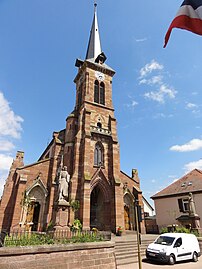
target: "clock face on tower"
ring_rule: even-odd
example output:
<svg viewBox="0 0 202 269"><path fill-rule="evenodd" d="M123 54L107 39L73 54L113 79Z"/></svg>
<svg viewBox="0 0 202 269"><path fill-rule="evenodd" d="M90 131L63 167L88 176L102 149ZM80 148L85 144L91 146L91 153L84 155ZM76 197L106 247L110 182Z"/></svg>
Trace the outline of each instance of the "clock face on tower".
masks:
<svg viewBox="0 0 202 269"><path fill-rule="evenodd" d="M95 71L95 76L98 80L103 81L105 79L105 75L101 72L97 71Z"/></svg>

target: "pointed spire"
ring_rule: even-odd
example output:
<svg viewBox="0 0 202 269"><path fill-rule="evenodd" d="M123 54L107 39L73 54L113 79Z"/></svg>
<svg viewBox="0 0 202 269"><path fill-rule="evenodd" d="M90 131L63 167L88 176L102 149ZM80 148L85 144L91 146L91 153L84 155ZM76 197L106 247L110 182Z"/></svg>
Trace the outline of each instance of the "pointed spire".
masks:
<svg viewBox="0 0 202 269"><path fill-rule="evenodd" d="M95 1L94 6L94 16L92 26L91 28L89 41L86 55L86 59L92 59L92 58L96 59L99 54L101 54L101 46L99 32L98 26L97 13L97 4Z"/></svg>

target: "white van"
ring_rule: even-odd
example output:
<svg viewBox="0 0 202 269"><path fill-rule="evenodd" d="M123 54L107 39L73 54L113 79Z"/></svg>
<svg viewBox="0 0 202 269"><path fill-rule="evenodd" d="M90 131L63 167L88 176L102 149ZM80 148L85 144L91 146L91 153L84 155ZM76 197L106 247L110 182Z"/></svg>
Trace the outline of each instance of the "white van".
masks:
<svg viewBox="0 0 202 269"><path fill-rule="evenodd" d="M198 241L195 235L191 234L181 233L164 233L159 236L156 240L147 247L146 252L146 257L149 259L156 260L171 264L172 265L177 261L189 260L193 260L194 262L198 261L198 257L202 254L200 254L200 249Z"/></svg>

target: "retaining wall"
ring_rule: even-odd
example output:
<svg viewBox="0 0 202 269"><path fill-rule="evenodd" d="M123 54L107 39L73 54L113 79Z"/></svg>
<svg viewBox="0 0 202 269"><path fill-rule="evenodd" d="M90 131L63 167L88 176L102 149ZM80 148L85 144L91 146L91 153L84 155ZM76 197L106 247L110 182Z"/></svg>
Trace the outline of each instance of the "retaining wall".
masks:
<svg viewBox="0 0 202 269"><path fill-rule="evenodd" d="M114 252L114 243L110 242L94 242L92 243L86 243L78 244L42 246L22 247L4 247L0 248L0 269L48 269L81 269L85 268L92 269L116 269L116 264Z"/></svg>

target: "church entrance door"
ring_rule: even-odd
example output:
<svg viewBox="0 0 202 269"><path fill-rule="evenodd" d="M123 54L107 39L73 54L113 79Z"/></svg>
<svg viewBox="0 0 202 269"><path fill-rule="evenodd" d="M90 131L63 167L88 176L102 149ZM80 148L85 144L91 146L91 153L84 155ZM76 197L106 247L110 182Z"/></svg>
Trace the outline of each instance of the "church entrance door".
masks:
<svg viewBox="0 0 202 269"><path fill-rule="evenodd" d="M125 205L124 208L124 218L125 226L125 230L130 230L131 225L130 224L130 216L129 207Z"/></svg>
<svg viewBox="0 0 202 269"><path fill-rule="evenodd" d="M38 227L39 220L40 208L40 204L39 202L35 202L33 207L34 209L33 214L33 218L32 223L33 221L32 229L30 230L34 231L37 231Z"/></svg>
<svg viewBox="0 0 202 269"><path fill-rule="evenodd" d="M105 208L104 197L103 193L100 189L99 186L96 186L91 193L90 206L90 227L92 228L96 228L99 230L104 230L105 228Z"/></svg>

